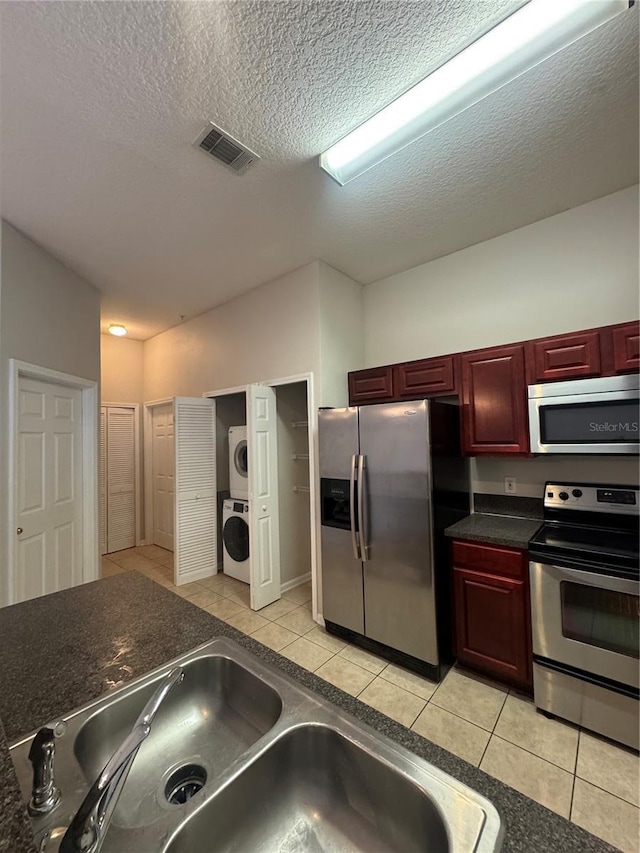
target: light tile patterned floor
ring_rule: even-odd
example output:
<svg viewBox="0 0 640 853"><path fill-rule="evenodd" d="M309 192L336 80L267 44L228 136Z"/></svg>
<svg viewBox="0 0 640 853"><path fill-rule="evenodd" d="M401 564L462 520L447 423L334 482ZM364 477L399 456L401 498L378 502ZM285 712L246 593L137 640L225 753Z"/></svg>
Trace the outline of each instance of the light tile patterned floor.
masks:
<svg viewBox="0 0 640 853"><path fill-rule="evenodd" d="M366 703L558 813L627 853L640 851L640 760L636 754L573 726L539 715L530 699L497 684L454 667L439 685L335 638L311 620L311 585L306 583L284 594L282 599L257 612L250 611L247 585L221 574L207 580L177 587L173 585L173 555L156 546L144 546L102 557L102 577L130 570L138 571Z"/></svg>

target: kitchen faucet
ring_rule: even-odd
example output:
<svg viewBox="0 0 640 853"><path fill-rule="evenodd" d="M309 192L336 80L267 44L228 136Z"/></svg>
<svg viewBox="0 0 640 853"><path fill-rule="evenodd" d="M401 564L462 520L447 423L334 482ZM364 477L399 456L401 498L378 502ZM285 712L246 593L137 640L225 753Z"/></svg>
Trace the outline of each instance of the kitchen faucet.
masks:
<svg viewBox="0 0 640 853"><path fill-rule="evenodd" d="M45 815L52 811L58 804L60 800L60 792L54 782L55 732L51 727L44 727L39 730L33 740L28 757L33 767L33 775L32 794L28 806L28 811L32 816Z"/></svg>
<svg viewBox="0 0 640 853"><path fill-rule="evenodd" d="M60 853L97 853L101 848L115 808L129 772L139 748L150 733L153 721L161 705L172 687L184 679L184 670L180 667L174 667L165 677L138 717L131 731L107 763L82 803L65 834L59 849Z"/></svg>

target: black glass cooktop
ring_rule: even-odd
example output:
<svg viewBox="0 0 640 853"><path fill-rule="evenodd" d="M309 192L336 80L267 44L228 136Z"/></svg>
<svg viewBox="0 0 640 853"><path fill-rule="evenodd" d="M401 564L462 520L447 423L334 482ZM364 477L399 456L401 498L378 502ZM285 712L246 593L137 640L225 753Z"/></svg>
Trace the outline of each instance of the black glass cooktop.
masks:
<svg viewBox="0 0 640 853"><path fill-rule="evenodd" d="M604 566L618 566L638 571L639 555L638 532L634 531L573 525L559 522L547 521L531 539L529 545L531 551L537 551L547 556L563 556L591 563L600 563Z"/></svg>

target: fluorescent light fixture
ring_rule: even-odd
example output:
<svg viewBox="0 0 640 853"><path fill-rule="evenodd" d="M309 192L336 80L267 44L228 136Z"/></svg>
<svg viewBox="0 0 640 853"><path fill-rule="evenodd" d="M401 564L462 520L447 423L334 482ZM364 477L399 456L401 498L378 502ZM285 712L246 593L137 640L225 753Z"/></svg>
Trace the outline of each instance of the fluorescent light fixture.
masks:
<svg viewBox="0 0 640 853"><path fill-rule="evenodd" d="M108 328L109 333L115 336L121 337L127 335L127 330L125 326L121 324L110 324Z"/></svg>
<svg viewBox="0 0 640 853"><path fill-rule="evenodd" d="M513 13L405 93L332 146L320 156L320 164L339 184L343 185L439 126L633 5L629 0L530 0Z"/></svg>

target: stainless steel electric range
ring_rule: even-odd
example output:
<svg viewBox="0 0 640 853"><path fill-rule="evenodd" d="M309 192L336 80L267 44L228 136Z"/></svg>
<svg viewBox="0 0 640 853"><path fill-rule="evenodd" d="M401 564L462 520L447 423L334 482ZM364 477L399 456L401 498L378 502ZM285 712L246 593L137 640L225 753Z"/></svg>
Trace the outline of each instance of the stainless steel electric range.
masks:
<svg viewBox="0 0 640 853"><path fill-rule="evenodd" d="M577 484L546 483L544 503L544 524L529 542L533 650L534 700L540 710L583 726L633 748L639 749L639 667L640 585L638 544L639 524L639 492L638 488Z"/></svg>

